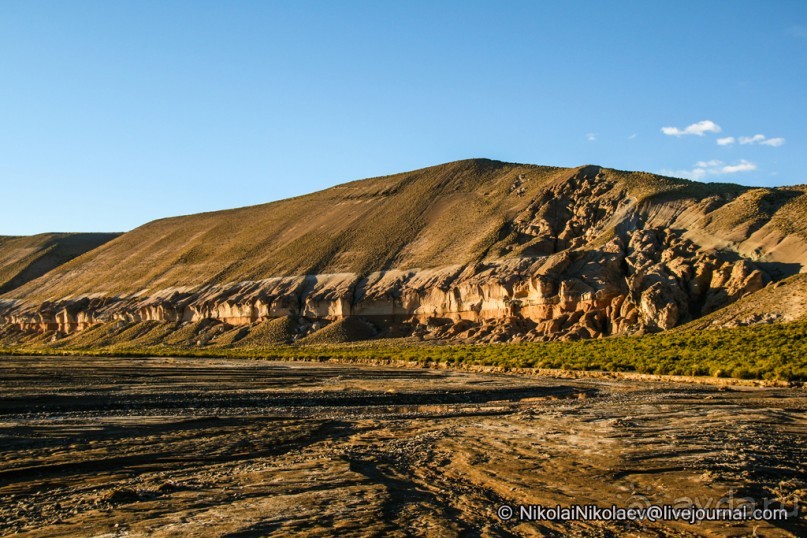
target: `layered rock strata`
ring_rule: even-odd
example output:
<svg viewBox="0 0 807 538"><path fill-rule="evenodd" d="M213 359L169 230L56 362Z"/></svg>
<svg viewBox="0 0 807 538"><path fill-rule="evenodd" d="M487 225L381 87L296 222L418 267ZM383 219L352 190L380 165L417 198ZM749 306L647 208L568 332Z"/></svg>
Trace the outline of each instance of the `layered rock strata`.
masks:
<svg viewBox="0 0 807 538"><path fill-rule="evenodd" d="M283 277L225 285L206 286L195 290L169 289L144 297L89 297L45 303L33 308L9 300L0 304L5 322L23 330L69 334L102 322L154 320L172 322L193 322L209 319L235 326L286 316L326 322L356 315L369 321L381 331L409 327L409 334L483 341L538 340L561 338L594 338L607 335L668 329L713 311L765 286L772 278L748 260L724 261L711 254L698 253L694 244L668 229L641 229L613 238L600 249L564 251L555 254L431 269L378 271L363 277L349 273Z"/></svg>
<svg viewBox="0 0 807 538"><path fill-rule="evenodd" d="M208 283L127 290L161 280L147 272L171 250L171 237L205 237L199 218L233 230L226 212L184 219L153 231L160 223L147 225L60 270L0 298L0 315L8 333L47 333L58 339L99 324L156 321L183 324L199 322L218 327L215 334L277 318L291 319L298 339L334 321L356 318L369 322L377 335L483 342L594 338L608 335L667 330L710 313L802 269L807 258L807 242L794 215L805 198L803 189L752 189L736 186L707 186L645 174L628 174L590 166L570 171L475 161L428 171L359 182L314 195L323 211L347 205L352 213L339 213L353 228L330 217L321 221L345 228L332 234L343 242L323 241L329 252L312 251L322 272L215 283L226 275L255 274L257 264L247 256L208 276L188 271L187 281ZM385 204L394 209L396 196L412 205L413 224L395 222L385 233L414 237L406 243L379 233L360 219ZM295 241L247 238L257 247L238 247L254 254L264 248L262 267L268 267L291 249ZM215 244L198 241L178 259L177 264L214 259ZM486 224L479 230L469 228L467 244L462 245L456 230L442 230L446 223L469 222L468 210ZM303 230L297 243L303 251L323 233L305 228L308 223L300 218L289 223L289 230ZM146 249L138 270L122 264L128 244ZM362 248L376 242L384 263L362 258ZM100 289L117 286L121 291L95 291L92 282L93 273L101 275ZM456 264L438 263L448 250L455 253ZM378 270L328 270L337 267L382 267ZM431 266L406 267L423 258L436 263ZM161 270L165 276L176 271L176 263ZM436 200L422 201L424 194L434 191ZM114 282L117 273L130 276Z"/></svg>

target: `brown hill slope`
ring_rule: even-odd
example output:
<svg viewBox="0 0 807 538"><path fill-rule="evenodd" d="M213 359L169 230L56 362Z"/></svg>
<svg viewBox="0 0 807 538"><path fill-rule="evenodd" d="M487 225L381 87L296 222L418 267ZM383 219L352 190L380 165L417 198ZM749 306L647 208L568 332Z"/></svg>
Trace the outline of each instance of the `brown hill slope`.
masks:
<svg viewBox="0 0 807 538"><path fill-rule="evenodd" d="M381 333L478 340L573 338L670 328L700 317L807 266L807 186L761 189L725 184L703 184L649 174L616 171L593 166L569 169L513 164L477 159L345 184L305 196L258 206L153 221L0 297L0 316L21 330L73 331L99 322L153 320L188 322L210 319L230 325L248 325L262 319L291 316L297 320L301 337L318 321L358 315L374 323Z"/></svg>
<svg viewBox="0 0 807 538"><path fill-rule="evenodd" d="M25 237L0 236L0 294L12 290L85 253L115 238L121 234L109 233L49 233Z"/></svg>
<svg viewBox="0 0 807 538"><path fill-rule="evenodd" d="M432 267L469 263L482 258L508 217L520 212L529 201L526 197L509 196L508 188L521 175L529 173L535 187L569 175L567 170L475 160L454 163L396 175L348 183L308 195L257 206L158 220L147 224L128 233L95 252L92 261L86 260L64 267L49 282L38 282L17 292L14 296L39 300L101 291L113 294L154 291L171 286L193 286L294 275L353 272L363 273L392 268Z"/></svg>
<svg viewBox="0 0 807 538"><path fill-rule="evenodd" d="M769 285L763 289L742 298L736 302L681 327L680 330L732 327L762 323L785 322L807 320L807 273L802 273Z"/></svg>

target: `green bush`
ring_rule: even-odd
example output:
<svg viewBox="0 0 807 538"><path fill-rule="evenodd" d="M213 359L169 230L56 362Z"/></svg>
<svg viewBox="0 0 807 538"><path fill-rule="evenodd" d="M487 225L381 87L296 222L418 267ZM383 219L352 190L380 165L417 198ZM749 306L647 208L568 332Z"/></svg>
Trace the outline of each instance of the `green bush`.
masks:
<svg viewBox="0 0 807 538"><path fill-rule="evenodd" d="M425 365L444 363L450 365L486 365L507 368L531 367L569 370L630 372L792 381L807 382L807 321L789 323L635 336L624 336L585 341L537 343L441 345L403 342L399 345L369 341L358 343L319 345L276 345L233 348L150 346L63 347L53 348L44 343L26 344L11 348L0 349L0 353L17 354L232 357L295 360L407 361Z"/></svg>

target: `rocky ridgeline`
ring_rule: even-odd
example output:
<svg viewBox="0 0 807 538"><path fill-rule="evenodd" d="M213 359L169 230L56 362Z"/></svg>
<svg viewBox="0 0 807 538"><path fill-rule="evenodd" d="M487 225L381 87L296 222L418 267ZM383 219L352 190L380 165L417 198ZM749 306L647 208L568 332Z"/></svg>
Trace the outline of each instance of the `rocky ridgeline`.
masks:
<svg viewBox="0 0 807 538"><path fill-rule="evenodd" d="M773 279L761 267L739 255L703 248L686 237L686 230L657 225L660 208L639 200L595 167L587 167L567 180L548 186L512 218L503 222L497 241L480 261L470 264L418 269L377 271L364 275L346 273L291 276L188 289L170 288L143 296L116 297L92 295L34 305L12 300L0 301L0 311L9 331L51 333L58 338L101 323L155 320L176 323L205 321L208 326L220 326L218 332L280 317L294 320L299 338L337 319L356 318L368 322L379 336L413 336L421 338L484 342L595 338L609 335L666 330L708 314L766 286ZM510 197L523 197L529 179L520 174L510 187Z"/></svg>

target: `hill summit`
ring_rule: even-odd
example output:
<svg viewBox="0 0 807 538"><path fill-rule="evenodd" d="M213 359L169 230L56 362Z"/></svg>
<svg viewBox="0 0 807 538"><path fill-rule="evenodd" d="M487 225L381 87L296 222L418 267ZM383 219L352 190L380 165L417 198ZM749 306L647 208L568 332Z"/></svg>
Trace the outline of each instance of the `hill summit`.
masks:
<svg viewBox="0 0 807 538"><path fill-rule="evenodd" d="M669 329L693 321L799 272L807 265L807 187L753 188L729 184L705 184L639 172L625 172L589 165L573 169L471 159L389 176L351 182L308 195L251 207L157 220L108 241L0 295L3 342L47 338L66 345L98 337L160 342L170 336L200 345L236 345L252 332L280 335L280 341L311 340L318 330L344 340L377 336L486 342L584 338ZM785 311L758 320L789 319ZM268 322L284 330L260 332ZM754 322L732 318L730 323Z"/></svg>

